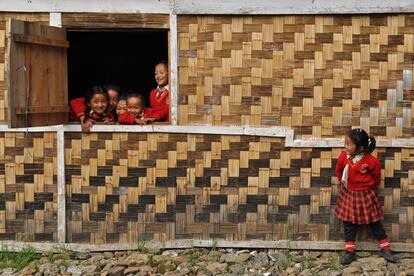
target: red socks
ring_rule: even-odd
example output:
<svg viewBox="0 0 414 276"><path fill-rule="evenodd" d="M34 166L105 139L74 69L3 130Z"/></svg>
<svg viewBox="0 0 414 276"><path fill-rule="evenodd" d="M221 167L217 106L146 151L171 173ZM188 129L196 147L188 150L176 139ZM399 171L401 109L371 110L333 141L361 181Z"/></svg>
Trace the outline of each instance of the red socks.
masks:
<svg viewBox="0 0 414 276"><path fill-rule="evenodd" d="M355 242L353 241L347 241L345 247L346 247L346 251L350 252L354 252L355 250Z"/></svg>
<svg viewBox="0 0 414 276"><path fill-rule="evenodd" d="M388 250L392 249L390 247L389 240L388 238L384 238L386 239L380 240L378 242L381 249L382 250ZM350 252L354 252L355 250L355 241L346 241L345 245L346 251Z"/></svg>
<svg viewBox="0 0 414 276"><path fill-rule="evenodd" d="M390 250L390 247L389 240L390 239L386 238L382 240L379 240L378 242L381 249L382 250Z"/></svg>

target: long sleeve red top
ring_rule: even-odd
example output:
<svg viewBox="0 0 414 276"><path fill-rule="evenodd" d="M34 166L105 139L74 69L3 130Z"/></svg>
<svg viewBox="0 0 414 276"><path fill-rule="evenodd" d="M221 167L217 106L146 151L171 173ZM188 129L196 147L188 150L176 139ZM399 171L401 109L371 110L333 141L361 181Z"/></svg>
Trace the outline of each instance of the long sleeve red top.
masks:
<svg viewBox="0 0 414 276"><path fill-rule="evenodd" d="M157 87L150 92L150 102L151 108L157 109L161 109L165 114L163 121L169 121L169 90L165 89L162 94L157 97Z"/></svg>
<svg viewBox="0 0 414 276"><path fill-rule="evenodd" d="M160 109L149 108L145 108L144 111L144 115L143 117L144 119L153 118L156 120L154 121L160 121L164 119L165 115L165 113ZM118 123L123 124L135 124L135 116L127 112L125 112L121 114L118 119Z"/></svg>
<svg viewBox="0 0 414 276"><path fill-rule="evenodd" d="M84 112L86 108L85 102L83 97L81 98L76 98L70 101L70 115L69 120L72 121L79 121L81 116L84 116Z"/></svg>
<svg viewBox="0 0 414 276"><path fill-rule="evenodd" d="M84 103L84 98L76 98L70 101L70 108L69 121L80 121L80 117L85 115L84 113L86 108L85 101ZM97 121L102 121L106 118L110 119L112 122L115 118L111 112L106 112L105 116L97 116Z"/></svg>
<svg viewBox="0 0 414 276"><path fill-rule="evenodd" d="M361 160L354 164L349 160L348 160L346 152L342 152L339 156L336 166L336 174L338 178L339 182L341 182L343 171L346 165L349 164L348 179L348 189L356 191L365 190L372 188L378 188L380 184L381 178L381 172L380 163L378 159L373 156L369 154L365 154Z"/></svg>

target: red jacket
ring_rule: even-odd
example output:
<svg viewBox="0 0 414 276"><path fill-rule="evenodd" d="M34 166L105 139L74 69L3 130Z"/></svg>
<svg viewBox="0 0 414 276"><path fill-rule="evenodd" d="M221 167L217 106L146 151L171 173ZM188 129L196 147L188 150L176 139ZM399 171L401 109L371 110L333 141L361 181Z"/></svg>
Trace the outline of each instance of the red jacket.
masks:
<svg viewBox="0 0 414 276"><path fill-rule="evenodd" d="M156 95L157 87L150 92L150 102L151 108L157 109L161 109L164 113L165 115L163 119L165 121L169 121L169 91L167 90L163 93L157 98Z"/></svg>
<svg viewBox="0 0 414 276"><path fill-rule="evenodd" d="M84 98L76 98L70 101L70 113L69 120L72 121L80 121L80 117L83 116L84 116L84 112L86 108L85 101L84 103Z"/></svg>
<svg viewBox="0 0 414 276"><path fill-rule="evenodd" d="M348 179L348 189L356 191L365 190L372 188L378 188L380 184L381 178L381 172L380 163L378 159L373 156L369 154L364 154L361 160L354 164L349 160L348 161L346 152L342 152L339 156L336 166L336 174L340 183L341 183L342 175L344 169L347 164L349 164Z"/></svg>
<svg viewBox="0 0 414 276"><path fill-rule="evenodd" d="M165 118L165 114L162 110L158 109L150 108L145 108L144 110L143 119L154 118L156 122L157 121L161 121ZM118 119L118 123L123 124L135 124L135 116L127 112L125 112L120 115Z"/></svg>
<svg viewBox="0 0 414 276"><path fill-rule="evenodd" d="M70 101L70 113L69 120L72 121L80 121L80 117L85 115L84 113L86 108L85 101L84 103L84 98L76 98ZM98 121L102 121L106 118L107 118L113 121L115 119L112 113L111 112L107 112L104 116L99 116L98 114L95 120Z"/></svg>

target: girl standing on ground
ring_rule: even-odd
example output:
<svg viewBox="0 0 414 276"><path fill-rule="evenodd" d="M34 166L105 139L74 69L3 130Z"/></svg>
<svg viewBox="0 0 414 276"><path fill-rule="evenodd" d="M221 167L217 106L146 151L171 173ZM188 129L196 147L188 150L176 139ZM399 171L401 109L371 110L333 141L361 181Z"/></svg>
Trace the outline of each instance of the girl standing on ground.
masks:
<svg viewBox="0 0 414 276"><path fill-rule="evenodd" d="M341 189L337 197L336 212L338 219L343 221L346 247L346 252L341 258L341 265L349 264L356 259L355 248L355 243L357 230L360 225L368 225L378 242L381 249L381 254L387 261L396 262L395 258L391 253L389 241L382 224L383 216L383 212L380 201L376 192L380 184L381 178L381 169L379 160L370 154L375 150L376 142L374 138L369 136L363 129L359 128L350 131L345 140L345 150L339 156L336 167L336 174L341 185Z"/></svg>

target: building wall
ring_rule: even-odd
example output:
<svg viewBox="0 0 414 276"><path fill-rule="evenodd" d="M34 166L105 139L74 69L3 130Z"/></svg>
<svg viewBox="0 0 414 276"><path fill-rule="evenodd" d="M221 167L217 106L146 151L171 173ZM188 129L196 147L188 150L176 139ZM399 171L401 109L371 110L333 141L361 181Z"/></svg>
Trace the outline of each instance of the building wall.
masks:
<svg viewBox="0 0 414 276"><path fill-rule="evenodd" d="M55 133L23 133L1 132L0 135L0 240L6 240L48 242L57 242L57 218L56 153L56 137Z"/></svg>
<svg viewBox="0 0 414 276"><path fill-rule="evenodd" d="M410 14L395 15L279 16L178 16L179 62L179 124L244 125L288 126L293 128L297 137L340 137L352 127L361 126L374 136L382 136L388 138L411 137L413 133L413 96L412 75L414 56L414 15ZM404 69L407 75L403 76Z"/></svg>
<svg viewBox="0 0 414 276"><path fill-rule="evenodd" d="M285 138L236 135L147 133L93 133L88 135L77 132L65 132L66 229L68 242L95 243L136 242L142 239L221 238L232 240L265 239L338 240L342 238L342 229L334 214L338 183L334 175L334 167L341 148L285 148ZM296 138L340 138L353 126L363 126L372 135L387 138L410 138L412 131L412 89L414 15L347 16L178 16L179 60L179 124L288 126L294 129ZM0 238L24 241L57 241L56 133L2 133L0 139ZM383 179L379 193L385 212L385 227L393 241L414 243L414 148L378 148L374 153L381 161ZM8 16L48 23L48 14L0 14L0 23L0 121L6 121L7 103L3 50L6 54L5 23Z"/></svg>
<svg viewBox="0 0 414 276"><path fill-rule="evenodd" d="M334 213L337 192L339 187L334 171L339 149L296 149L284 147L284 139L249 136L243 136L137 133L95 133L88 135L77 133L66 133L65 144L67 197L68 241L97 243L114 242L136 242L142 239L176 239L185 238L208 239L213 238L234 240L265 239L342 240L341 227ZM385 226L393 241L414 242L414 185L414 149L379 149L376 153L381 160L385 175L379 194L384 206Z"/></svg>

